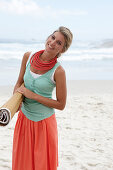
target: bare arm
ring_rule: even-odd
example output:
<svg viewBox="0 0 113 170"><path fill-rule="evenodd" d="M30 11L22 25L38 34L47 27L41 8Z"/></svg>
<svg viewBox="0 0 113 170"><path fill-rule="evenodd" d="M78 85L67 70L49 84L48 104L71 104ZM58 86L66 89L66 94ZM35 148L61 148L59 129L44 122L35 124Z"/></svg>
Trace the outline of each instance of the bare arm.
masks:
<svg viewBox="0 0 113 170"><path fill-rule="evenodd" d="M18 87L19 88L21 86L24 81L23 79L26 67L26 64L28 59L31 52L26 52L23 57L20 70L19 76L15 86L14 89L13 93L15 93Z"/></svg>
<svg viewBox="0 0 113 170"><path fill-rule="evenodd" d="M24 86L19 88L18 91L24 95L25 97L35 100L44 105L48 107L54 108L56 109L63 110L65 106L66 102L67 91L66 90L66 81L65 72L64 70L60 65L55 72L56 89L56 100L47 98L39 95L31 91L24 87Z"/></svg>

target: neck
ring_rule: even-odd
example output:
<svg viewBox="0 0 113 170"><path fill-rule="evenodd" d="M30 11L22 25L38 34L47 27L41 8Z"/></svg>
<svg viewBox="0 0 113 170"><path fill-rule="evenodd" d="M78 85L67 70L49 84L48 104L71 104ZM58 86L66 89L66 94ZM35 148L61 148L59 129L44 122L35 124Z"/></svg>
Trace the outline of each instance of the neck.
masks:
<svg viewBox="0 0 113 170"><path fill-rule="evenodd" d="M53 59L54 57L55 59L55 55L51 55L51 54L45 51L41 54L40 59L43 61L49 61Z"/></svg>

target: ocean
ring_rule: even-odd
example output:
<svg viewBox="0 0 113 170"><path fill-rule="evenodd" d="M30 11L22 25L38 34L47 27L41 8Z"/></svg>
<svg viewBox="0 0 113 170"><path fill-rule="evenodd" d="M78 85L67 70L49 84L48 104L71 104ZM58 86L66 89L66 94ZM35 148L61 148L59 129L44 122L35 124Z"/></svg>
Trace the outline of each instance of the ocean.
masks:
<svg viewBox="0 0 113 170"><path fill-rule="evenodd" d="M110 40L96 41L82 41L74 40L72 44L68 51L62 55L59 59L59 61L64 68L66 72L67 80L113 80L113 43L109 43L112 41ZM21 61L24 53L28 51L32 51L34 52L38 50L44 49L44 41L28 40L12 40L0 39L0 85L14 85L16 82L18 77L21 64Z"/></svg>

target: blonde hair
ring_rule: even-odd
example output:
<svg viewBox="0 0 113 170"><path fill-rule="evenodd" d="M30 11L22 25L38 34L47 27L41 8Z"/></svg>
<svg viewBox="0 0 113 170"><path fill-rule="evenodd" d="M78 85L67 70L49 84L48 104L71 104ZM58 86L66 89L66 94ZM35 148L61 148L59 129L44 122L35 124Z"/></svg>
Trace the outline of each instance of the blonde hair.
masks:
<svg viewBox="0 0 113 170"><path fill-rule="evenodd" d="M60 27L52 33L54 34L55 32L59 32L64 36L65 42L63 49L63 53L67 51L71 44L73 39L73 35L72 32L67 28L62 26Z"/></svg>

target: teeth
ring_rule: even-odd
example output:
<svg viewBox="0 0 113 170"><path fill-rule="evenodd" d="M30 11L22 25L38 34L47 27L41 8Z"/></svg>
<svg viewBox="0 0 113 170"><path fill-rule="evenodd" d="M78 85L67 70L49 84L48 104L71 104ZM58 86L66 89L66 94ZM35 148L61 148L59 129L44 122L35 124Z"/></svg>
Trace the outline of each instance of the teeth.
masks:
<svg viewBox="0 0 113 170"><path fill-rule="evenodd" d="M51 45L49 45L49 49L50 47L52 49Z"/></svg>

